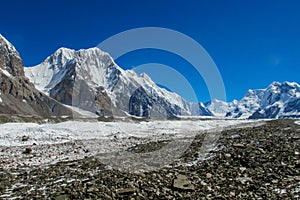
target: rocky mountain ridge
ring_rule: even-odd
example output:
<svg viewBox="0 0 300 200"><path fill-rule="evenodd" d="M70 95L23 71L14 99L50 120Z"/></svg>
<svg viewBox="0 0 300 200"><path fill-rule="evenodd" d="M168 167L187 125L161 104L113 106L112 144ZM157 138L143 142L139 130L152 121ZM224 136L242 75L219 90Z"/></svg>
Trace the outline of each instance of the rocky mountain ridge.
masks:
<svg viewBox="0 0 300 200"><path fill-rule="evenodd" d="M74 115L73 111L63 105L77 107L101 116L130 116L162 118L171 118L181 116L212 116L243 119L272 118L300 118L300 87L298 83L292 82L274 82L265 89L249 90L240 101L226 102L215 100L204 104L188 102L180 96L156 85L147 74L137 74L131 70L124 70L116 64L110 55L97 48L84 49L76 51L71 49L61 48L48 57L40 65L24 68L21 57L13 45L0 34L0 110L2 114L18 114L48 116Z"/></svg>
<svg viewBox="0 0 300 200"><path fill-rule="evenodd" d="M0 34L0 110L1 114L13 114L34 115L46 117L53 116L61 116L65 115L70 116L72 115L72 111L61 104L55 100L49 97L36 89L35 86L31 83L27 77L25 77L24 68L21 57L13 45L9 42Z"/></svg>
<svg viewBox="0 0 300 200"><path fill-rule="evenodd" d="M274 82L265 89L249 90L243 98L239 101L234 101L229 103L220 101L221 100L215 100L206 104L210 110L214 113L216 113L220 116L231 118L255 119L264 118L300 118L300 85L295 82L286 82L288 81L282 83L278 82Z"/></svg>
<svg viewBox="0 0 300 200"><path fill-rule="evenodd" d="M25 68L26 75L35 85L40 90L46 93L51 97L62 103L78 107L90 111L99 115L132 115L140 117L146 117L169 118L185 115L211 115L210 111L200 104L190 103L177 94L170 92L165 89L159 87L145 74L137 74L131 70L124 70L115 63L111 56L107 53L102 51L98 48L93 48L77 51L65 48L60 48L53 54L46 58L44 62L36 66Z"/></svg>

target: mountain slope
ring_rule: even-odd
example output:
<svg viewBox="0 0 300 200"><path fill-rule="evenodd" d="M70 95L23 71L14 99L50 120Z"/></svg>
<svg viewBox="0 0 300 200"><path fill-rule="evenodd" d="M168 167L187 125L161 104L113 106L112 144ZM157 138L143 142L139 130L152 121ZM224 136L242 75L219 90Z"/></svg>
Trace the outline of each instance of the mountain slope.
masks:
<svg viewBox="0 0 300 200"><path fill-rule="evenodd" d="M274 82L265 89L249 90L242 100L239 101L226 115L227 117L238 118L248 118L252 119L263 118L278 118L295 117L300 118L300 85L294 82L285 82L281 83L277 82Z"/></svg>
<svg viewBox="0 0 300 200"><path fill-rule="evenodd" d="M196 106L196 112L194 105L186 101L180 96L157 86L146 74L137 74L131 70L124 70L117 65L108 53L104 52L97 48L77 51L65 48L60 48L54 54L50 56L42 63L36 66L25 68L26 75L35 85L40 90L49 94L49 96L65 104L71 105L91 111L100 115L121 115L125 113L137 116L146 117L172 117L180 115L190 115L197 112L202 113L200 106Z"/></svg>
<svg viewBox="0 0 300 200"><path fill-rule="evenodd" d="M9 42L0 34L0 114L19 114L30 115L47 116L51 116L72 115L72 111L53 99L44 94L36 89L29 79L25 77L23 64L21 58L19 54L13 45Z"/></svg>
<svg viewBox="0 0 300 200"><path fill-rule="evenodd" d="M215 116L220 117L225 117L225 115L235 107L238 102L239 101L235 100L231 102L227 102L216 99L213 99L213 100L206 103L205 104L205 105L210 112Z"/></svg>

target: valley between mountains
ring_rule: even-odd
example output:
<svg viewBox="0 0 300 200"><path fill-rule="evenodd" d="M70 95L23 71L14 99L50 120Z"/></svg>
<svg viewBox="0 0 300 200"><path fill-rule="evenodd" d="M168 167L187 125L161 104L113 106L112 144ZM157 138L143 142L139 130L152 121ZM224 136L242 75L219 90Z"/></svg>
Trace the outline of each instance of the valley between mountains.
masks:
<svg viewBox="0 0 300 200"><path fill-rule="evenodd" d="M231 102L224 102L216 99L209 102L189 102L176 93L170 92L156 85L147 74L138 74L130 70L124 70L116 64L109 54L97 48L78 50L60 48L37 66L24 67L21 57L15 47L0 34L0 199L201 199L300 199L300 128L299 124L300 110L300 85L295 82L273 82L265 89L249 90L242 99Z"/></svg>

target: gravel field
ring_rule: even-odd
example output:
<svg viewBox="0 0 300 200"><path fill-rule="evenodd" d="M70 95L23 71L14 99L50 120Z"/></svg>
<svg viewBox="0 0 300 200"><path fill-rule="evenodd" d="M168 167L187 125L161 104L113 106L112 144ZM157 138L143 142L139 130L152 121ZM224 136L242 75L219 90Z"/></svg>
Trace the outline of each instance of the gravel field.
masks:
<svg viewBox="0 0 300 200"><path fill-rule="evenodd" d="M199 131L190 146L180 157L169 164L153 171L141 170L134 173L117 170L102 160L106 156L105 152L96 156L91 154L88 149L78 143L42 144L44 145L14 147L0 146L1 155L0 174L0 199L54 199L58 200L67 199L300 199L300 125L293 120L272 120L240 126L234 126L219 130ZM147 153L157 151L167 145L171 138L166 137L158 140L127 138L128 142L122 139L119 151L129 152L143 158ZM80 152L79 157L73 156L70 161L66 158L59 160L53 158L55 162L51 163L51 155L46 163L33 165L34 162L25 163L26 160L39 160L35 158L43 155L42 150L50 152L52 148L59 148L63 154L72 146L72 154L76 155ZM23 156L23 160L14 163L8 155L22 148L23 152L16 157ZM218 140L212 147L208 148L210 139L214 140L213 135L217 136ZM38 155L36 148L41 148ZM183 141L187 138L181 138Z"/></svg>

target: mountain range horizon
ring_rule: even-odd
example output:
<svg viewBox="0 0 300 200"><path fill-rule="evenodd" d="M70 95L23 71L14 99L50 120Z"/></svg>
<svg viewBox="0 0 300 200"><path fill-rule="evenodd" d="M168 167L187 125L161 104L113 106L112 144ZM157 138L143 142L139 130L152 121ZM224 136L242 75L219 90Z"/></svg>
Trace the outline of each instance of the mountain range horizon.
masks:
<svg viewBox="0 0 300 200"><path fill-rule="evenodd" d="M33 84L37 89L56 101L66 105L78 107L97 114L101 116L112 115L125 115L127 114L142 117L172 117L185 115L200 116L212 116L238 118L275 118L296 117L300 117L300 86L295 82L290 82L286 81L282 83L274 81L265 89L249 90L243 98L239 101L226 102L214 99L205 103L199 102L193 103L187 101L179 95L158 86L151 79L147 74L137 74L131 70L124 70L116 64L109 54L96 47L87 49L75 50L67 48L61 47L37 66L29 67L22 66L26 76ZM14 47L2 36L0 36L3 44L10 50L9 54L14 51L18 54ZM80 94L74 95L77 87L81 88L80 92L84 91L84 95ZM10 76L5 69L2 69L2 74ZM88 98L94 99L87 103Z"/></svg>

